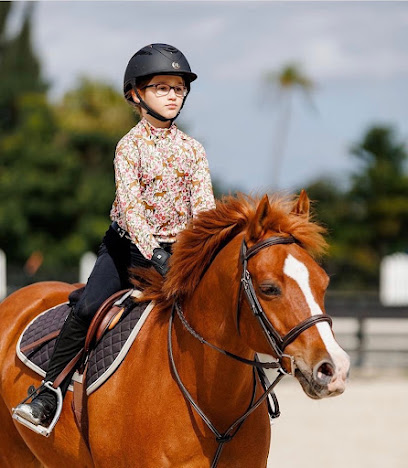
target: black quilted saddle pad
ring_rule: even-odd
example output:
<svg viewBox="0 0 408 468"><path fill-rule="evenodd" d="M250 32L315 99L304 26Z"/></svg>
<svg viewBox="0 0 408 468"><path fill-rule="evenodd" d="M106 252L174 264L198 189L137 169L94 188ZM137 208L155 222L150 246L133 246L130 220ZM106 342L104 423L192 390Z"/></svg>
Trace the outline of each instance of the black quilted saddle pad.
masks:
<svg viewBox="0 0 408 468"><path fill-rule="evenodd" d="M134 341L148 315L153 307L153 303L142 302L135 305L113 329L108 331L97 344L96 348L91 351L88 362L88 369L86 375L86 381L87 393L90 394L109 378L120 365ZM44 312L33 320L23 332L17 346L17 355L27 366L43 377L45 373L56 342L55 338L29 351L22 352L25 346L31 344L45 336L61 329L65 319L70 311L69 303L63 303Z"/></svg>
<svg viewBox="0 0 408 468"><path fill-rule="evenodd" d="M70 311L70 307L68 303L63 303L52 308L44 312L33 320L28 326L23 333L18 344L18 351L21 351L22 348L35 342L41 338L61 329L66 318ZM24 355L33 365L42 370L46 369L54 348L56 340L55 338L38 347L37 347L30 351L27 351ZM44 371L41 375L45 375Z"/></svg>

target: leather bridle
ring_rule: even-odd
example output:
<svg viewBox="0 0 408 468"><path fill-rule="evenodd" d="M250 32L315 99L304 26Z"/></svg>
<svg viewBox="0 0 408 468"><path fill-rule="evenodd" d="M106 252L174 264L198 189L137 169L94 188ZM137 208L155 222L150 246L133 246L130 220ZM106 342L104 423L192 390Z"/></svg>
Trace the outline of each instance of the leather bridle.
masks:
<svg viewBox="0 0 408 468"><path fill-rule="evenodd" d="M282 337L269 320L266 315L257 297L250 274L247 268L249 259L266 247L282 244L298 243L292 236L273 236L248 248L244 238L241 245L240 258L243 267L237 303L237 312L236 316L237 328L239 333L241 299L243 290L254 315L257 319L266 338L277 358L277 362L260 362L257 358L250 360L234 354L220 348L206 340L194 330L188 322L179 303L175 302L170 316L168 332L168 351L170 363L176 380L182 393L215 436L218 446L210 468L215 468L218 464L222 449L225 443L230 441L236 434L248 416L264 401L268 401L268 409L271 417L276 419L280 414L277 400L273 391L278 382L286 375L295 375L296 364L294 357L284 353L285 348L297 338L304 331L320 322L327 322L332 326L332 319L326 314L311 316L298 324ZM176 313L186 330L194 337L204 344L219 352L254 368L254 376L251 402L246 412L239 418L223 433L218 430L195 401L183 383L177 370L172 349L172 332L174 317ZM278 370L278 374L273 383L269 383L263 370L267 368L274 368ZM255 371L256 368L261 382L265 392L255 401L257 381ZM284 368L282 362L283 358L290 358L291 367L289 371ZM268 396L272 398L272 402L267 400ZM271 402L274 407L272 411Z"/></svg>
<svg viewBox="0 0 408 468"><path fill-rule="evenodd" d="M291 236L286 237L278 236L273 236L248 248L244 238L241 247L241 252L240 257L243 268L237 305L237 327L239 332L241 298L242 290L244 291L249 305L254 315L258 321L265 336L269 344L273 350L280 364L280 370L289 375L294 375L296 366L294 357L284 353L285 348L296 339L299 335L312 326L322 321L329 322L330 326L332 325L332 318L326 314L315 315L307 318L291 329L283 338L267 317L257 297L253 284L251 276L247 268L248 260L264 248L280 244L288 244L297 243L295 239ZM285 370L282 364L282 359L286 357L290 359L291 367L289 371Z"/></svg>

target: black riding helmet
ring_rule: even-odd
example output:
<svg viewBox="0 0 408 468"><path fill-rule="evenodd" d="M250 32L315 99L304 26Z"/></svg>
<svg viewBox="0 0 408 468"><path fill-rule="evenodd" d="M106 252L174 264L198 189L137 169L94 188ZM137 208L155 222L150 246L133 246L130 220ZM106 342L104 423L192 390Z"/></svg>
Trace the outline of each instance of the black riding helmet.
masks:
<svg viewBox="0 0 408 468"><path fill-rule="evenodd" d="M185 82L188 92L190 91L190 83L196 79L197 75L191 71L189 64L183 53L176 48L170 45L157 43L148 45L136 52L130 60L127 66L124 77L124 97L133 104L129 91L134 88L136 94L140 101L140 106L144 108L147 112L155 118L163 122L175 120L179 114L172 119L168 119L157 113L144 102L138 92L136 87L140 80L157 75L173 75L182 76ZM183 101L180 111L185 102L186 96Z"/></svg>

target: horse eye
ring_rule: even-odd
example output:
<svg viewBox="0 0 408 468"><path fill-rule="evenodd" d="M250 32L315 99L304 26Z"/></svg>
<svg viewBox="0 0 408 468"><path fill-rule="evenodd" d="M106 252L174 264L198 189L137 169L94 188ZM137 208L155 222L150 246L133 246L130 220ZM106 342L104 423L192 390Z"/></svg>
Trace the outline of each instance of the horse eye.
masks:
<svg viewBox="0 0 408 468"><path fill-rule="evenodd" d="M261 284L259 287L260 291L264 294L270 296L277 296L281 294L281 291L279 287L273 284Z"/></svg>

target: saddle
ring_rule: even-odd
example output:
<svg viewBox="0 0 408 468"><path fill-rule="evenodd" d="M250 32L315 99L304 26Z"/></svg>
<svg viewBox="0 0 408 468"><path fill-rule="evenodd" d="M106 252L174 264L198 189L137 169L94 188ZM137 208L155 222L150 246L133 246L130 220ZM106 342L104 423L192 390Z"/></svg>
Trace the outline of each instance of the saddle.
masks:
<svg viewBox="0 0 408 468"><path fill-rule="evenodd" d="M137 302L133 299L140 296L141 292L133 289L127 289L115 293L102 304L95 315L89 327L84 347L55 380L54 385L58 387L74 367L78 369L72 380L74 385L69 388L73 393L72 407L76 423L86 442L88 437L86 402L87 397L109 379L122 362L153 307L154 303ZM56 306L42 313L31 322L22 333L17 346L17 355L25 364L41 376L45 376L45 371L52 353L56 339L67 315L72 306L79 300L83 287L70 294L68 302Z"/></svg>
<svg viewBox="0 0 408 468"><path fill-rule="evenodd" d="M117 292L106 300L100 307L92 320L87 334L84 348L81 352L82 357L86 356L91 349L93 343L97 343L108 329L112 329L119 321L127 307L131 307L131 304L125 302L132 294L134 290L128 289ZM29 354L57 337L60 331L61 327L58 328L34 341L20 346L20 351L25 355ZM84 289L83 287L70 294L67 305L68 310L76 303ZM60 375L62 381L69 371L66 367ZM71 369L79 360L79 355L72 364ZM59 307L65 303L53 308ZM46 313L53 309L49 309Z"/></svg>

